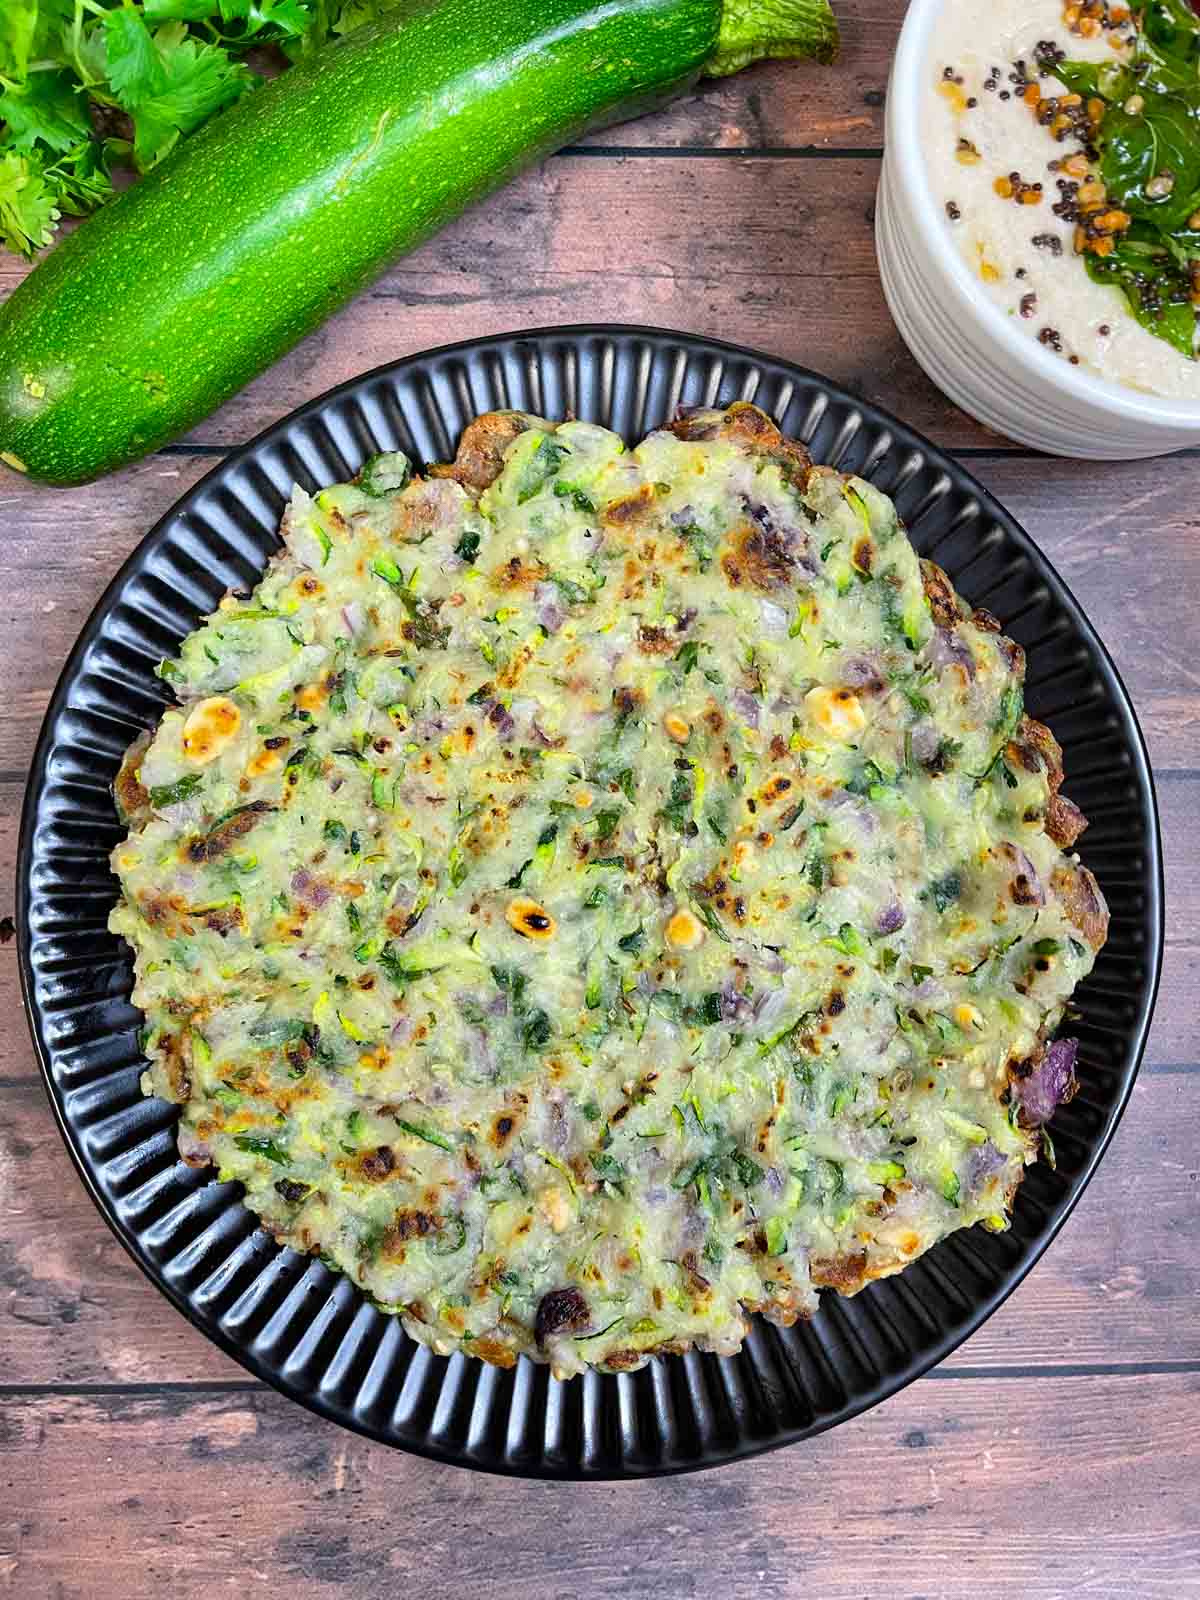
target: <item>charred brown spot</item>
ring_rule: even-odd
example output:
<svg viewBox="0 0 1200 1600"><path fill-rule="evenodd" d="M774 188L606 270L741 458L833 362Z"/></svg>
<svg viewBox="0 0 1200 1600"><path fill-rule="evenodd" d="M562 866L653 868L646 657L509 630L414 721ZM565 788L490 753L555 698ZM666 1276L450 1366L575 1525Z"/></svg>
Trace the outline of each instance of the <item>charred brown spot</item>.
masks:
<svg viewBox="0 0 1200 1600"><path fill-rule="evenodd" d="M648 513L655 503L656 495L653 485L644 483L636 492L611 502L603 510L603 522L614 529L621 529L636 523Z"/></svg>
<svg viewBox="0 0 1200 1600"><path fill-rule="evenodd" d="M683 441L727 438L744 448L749 454L775 462L786 480L801 489L806 485L812 470L811 459L802 445L784 435L767 414L748 402L738 401L723 409L706 407L681 409L670 429Z"/></svg>
<svg viewBox="0 0 1200 1600"><path fill-rule="evenodd" d="M298 1204L306 1198L310 1192L310 1186L295 1180L285 1178L277 1181L274 1185L275 1190L286 1203L293 1205Z"/></svg>
<svg viewBox="0 0 1200 1600"><path fill-rule="evenodd" d="M1010 896L1015 904L1025 906L1041 904L1042 898L1039 886L1033 882L1025 872L1018 870L1010 882Z"/></svg>
<svg viewBox="0 0 1200 1600"><path fill-rule="evenodd" d="M1095 878L1086 867L1080 865L1058 868L1051 876L1051 885L1068 919L1082 934L1093 950L1099 950L1106 940L1109 922L1108 909Z"/></svg>
<svg viewBox="0 0 1200 1600"><path fill-rule="evenodd" d="M604 1359L604 1366L611 1371L619 1371L628 1370L636 1366L645 1359L644 1354L636 1349L610 1352Z"/></svg>
<svg viewBox="0 0 1200 1600"><path fill-rule="evenodd" d="M783 536L775 527L764 528L752 521L736 529L731 540L732 548L722 556L721 565L729 584L734 587L746 584L763 591L772 592L791 585L795 560Z"/></svg>
<svg viewBox="0 0 1200 1600"><path fill-rule="evenodd" d="M395 1170L396 1164L395 1154L391 1147L384 1145L377 1148L374 1152L366 1153L360 1158L359 1167L363 1177L371 1181L380 1181L387 1178Z"/></svg>
<svg viewBox="0 0 1200 1600"><path fill-rule="evenodd" d="M972 619L976 626L982 630L994 634L1000 632L1001 625L998 619L985 608L977 607L972 614Z"/></svg>
<svg viewBox="0 0 1200 1600"><path fill-rule="evenodd" d="M840 1015L846 1010L846 1001L840 990L833 990L828 997L826 1004L827 1015L835 1017Z"/></svg>
<svg viewBox="0 0 1200 1600"><path fill-rule="evenodd" d="M636 713L642 701L642 695L640 691L627 686L621 686L613 691L613 704L618 717L622 721L626 721Z"/></svg>
<svg viewBox="0 0 1200 1600"><path fill-rule="evenodd" d="M1019 765L1031 774L1045 769L1049 787L1052 793L1057 793L1063 780L1062 749L1048 727L1027 716L1023 716L1012 739L1006 747L1006 755L1011 765Z"/></svg>
<svg viewBox="0 0 1200 1600"><path fill-rule="evenodd" d="M667 631L658 627L642 626L638 634L638 648L647 655L672 655L675 650L675 642Z"/></svg>
<svg viewBox="0 0 1200 1600"><path fill-rule="evenodd" d="M149 809L150 802L148 791L140 783L139 774L142 759L152 737L148 732L139 736L126 753L113 785L114 795L122 820L129 821Z"/></svg>
<svg viewBox="0 0 1200 1600"><path fill-rule="evenodd" d="M512 1134L516 1124L516 1119L511 1113L505 1112L495 1116L489 1137L489 1141L495 1149L501 1149Z"/></svg>
<svg viewBox="0 0 1200 1600"><path fill-rule="evenodd" d="M772 738L769 748L770 756L775 760L781 760L785 758L788 752L786 743L781 735L775 734Z"/></svg>
<svg viewBox="0 0 1200 1600"><path fill-rule="evenodd" d="M491 581L494 587L501 590L531 590L547 578L547 570L539 563L525 563L519 555L515 555L493 572Z"/></svg>
<svg viewBox="0 0 1200 1600"><path fill-rule="evenodd" d="M158 1045L158 1056L164 1072L171 1098L176 1102L184 1103L190 1098L192 1081L189 1068L184 1058L184 1035L167 1033L159 1038Z"/></svg>
<svg viewBox="0 0 1200 1600"><path fill-rule="evenodd" d="M1005 659L1011 673L1020 681L1024 680L1026 665L1025 651L1021 645L1004 635L1000 635L997 640L997 647Z"/></svg>
<svg viewBox="0 0 1200 1600"><path fill-rule="evenodd" d="M1069 848L1087 827L1087 819L1077 806L1059 793L1064 776L1061 749L1053 733L1043 724L1025 715L1018 726L1015 736L1006 747L1005 756L1010 766L1034 773L1044 769L1050 793L1044 819L1046 831L1052 840L1062 848Z"/></svg>
<svg viewBox="0 0 1200 1600"><path fill-rule="evenodd" d="M744 443L775 445L781 441L782 435L779 429L762 410L747 402L734 402L725 411L723 425L719 432Z"/></svg>
<svg viewBox="0 0 1200 1600"><path fill-rule="evenodd" d="M939 627L954 628L963 618L963 612L956 593L948 576L937 564L927 559L922 559L920 563L923 586L935 622Z"/></svg>
<svg viewBox="0 0 1200 1600"><path fill-rule="evenodd" d="M1088 826L1087 819L1076 805L1059 793L1051 796L1046 809L1045 824L1047 835L1062 849L1070 848Z"/></svg>
<svg viewBox="0 0 1200 1600"><path fill-rule="evenodd" d="M872 540L866 536L862 536L854 545L852 551L852 564L859 571L866 575L870 575L873 570L875 551Z"/></svg>
<svg viewBox="0 0 1200 1600"><path fill-rule="evenodd" d="M711 1282L700 1273L698 1259L694 1251L687 1251L682 1255L680 1263L687 1275L693 1294L702 1295L708 1293L711 1289Z"/></svg>
<svg viewBox="0 0 1200 1600"><path fill-rule="evenodd" d="M396 1212L391 1223L385 1231L381 1240L380 1253L386 1258L394 1255L410 1240L424 1238L439 1227L439 1219L435 1214L414 1208L406 1208Z"/></svg>
<svg viewBox="0 0 1200 1600"><path fill-rule="evenodd" d="M819 1287L830 1287L844 1294L851 1294L863 1285L867 1263L867 1253L863 1251L842 1256L813 1259L810 1263L810 1271L813 1284Z"/></svg>
<svg viewBox="0 0 1200 1600"><path fill-rule="evenodd" d="M203 920L206 927L223 938L232 930L243 926L243 918L241 909L237 904L217 908L205 914Z"/></svg>
<svg viewBox="0 0 1200 1600"><path fill-rule="evenodd" d="M302 1037L287 1043L284 1047L284 1054L290 1068L298 1075L302 1075L307 1068L307 1064L314 1054L314 1048L307 1038Z"/></svg>
<svg viewBox="0 0 1200 1600"><path fill-rule="evenodd" d="M560 1334L578 1332L589 1326L591 1318L588 1305L581 1291L573 1286L547 1292L539 1302L535 1322L535 1336L538 1347L543 1349L547 1338Z"/></svg>
<svg viewBox="0 0 1200 1600"><path fill-rule="evenodd" d="M216 860L229 851L236 842L250 832L264 816L275 811L277 807L266 801L255 801L243 807L220 823L206 835L194 838L187 846L187 856L192 862L200 864Z"/></svg>
<svg viewBox="0 0 1200 1600"><path fill-rule="evenodd" d="M455 460L451 465L439 464L428 468L430 477L451 478L470 490L481 492L493 483L502 470L504 454L515 439L534 425L534 419L520 412L494 411L482 415L473 420L463 432Z"/></svg>

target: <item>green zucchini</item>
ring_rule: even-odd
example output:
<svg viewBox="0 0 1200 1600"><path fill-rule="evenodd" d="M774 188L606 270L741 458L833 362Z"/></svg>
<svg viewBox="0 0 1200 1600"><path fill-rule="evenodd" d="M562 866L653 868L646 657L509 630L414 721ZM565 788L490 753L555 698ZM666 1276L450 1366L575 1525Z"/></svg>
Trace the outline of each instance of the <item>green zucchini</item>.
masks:
<svg viewBox="0 0 1200 1600"><path fill-rule="evenodd" d="M194 426L405 252L524 167L585 132L663 104L706 72L721 74L764 55L831 55L837 40L826 0L408 0L377 23L363 27L222 113L52 251L0 309L0 460L55 484L81 482L126 464Z"/></svg>

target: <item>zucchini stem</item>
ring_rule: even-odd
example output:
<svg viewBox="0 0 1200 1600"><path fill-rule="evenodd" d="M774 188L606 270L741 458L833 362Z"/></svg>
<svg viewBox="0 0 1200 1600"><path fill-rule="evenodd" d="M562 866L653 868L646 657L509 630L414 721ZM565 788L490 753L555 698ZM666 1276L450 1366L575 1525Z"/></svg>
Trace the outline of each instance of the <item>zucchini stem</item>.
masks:
<svg viewBox="0 0 1200 1600"><path fill-rule="evenodd" d="M728 76L761 59L804 57L830 64L836 58L840 44L839 29L828 0L723 0L721 23L716 51L703 68L705 77Z"/></svg>

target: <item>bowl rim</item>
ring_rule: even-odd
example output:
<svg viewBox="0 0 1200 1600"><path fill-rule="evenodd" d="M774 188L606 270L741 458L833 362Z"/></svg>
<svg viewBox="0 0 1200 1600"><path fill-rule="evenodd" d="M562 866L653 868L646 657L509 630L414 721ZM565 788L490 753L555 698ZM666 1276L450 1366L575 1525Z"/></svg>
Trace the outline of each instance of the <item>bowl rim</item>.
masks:
<svg viewBox="0 0 1200 1600"><path fill-rule="evenodd" d="M910 0L894 56L887 99L885 166L897 179L926 248L923 253L935 259L962 309L981 323L984 330L1012 361L1023 364L1040 383L1108 412L1122 421L1165 426L1193 425L1200 430L1200 400L1174 400L1133 389L1087 370L1068 366L1012 327L1004 314L975 282L957 249L952 247L938 207L921 147L919 107L935 24L952 0Z"/></svg>

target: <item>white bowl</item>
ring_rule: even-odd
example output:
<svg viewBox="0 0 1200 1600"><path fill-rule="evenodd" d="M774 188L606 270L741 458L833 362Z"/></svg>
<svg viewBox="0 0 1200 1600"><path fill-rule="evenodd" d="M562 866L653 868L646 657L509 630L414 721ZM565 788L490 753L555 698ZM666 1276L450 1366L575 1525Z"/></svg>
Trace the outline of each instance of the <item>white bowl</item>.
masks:
<svg viewBox="0 0 1200 1600"><path fill-rule="evenodd" d="M876 244L885 297L902 337L931 380L964 410L989 427L1017 441L1054 454L1095 459L1130 459L1162 454L1200 443L1200 402L1166 400L1107 381L1083 369L1070 366L1015 328L970 272L949 234L922 155L921 104L931 90L932 37L939 17L953 0L911 0L893 63L887 101L886 148L876 207Z"/></svg>

